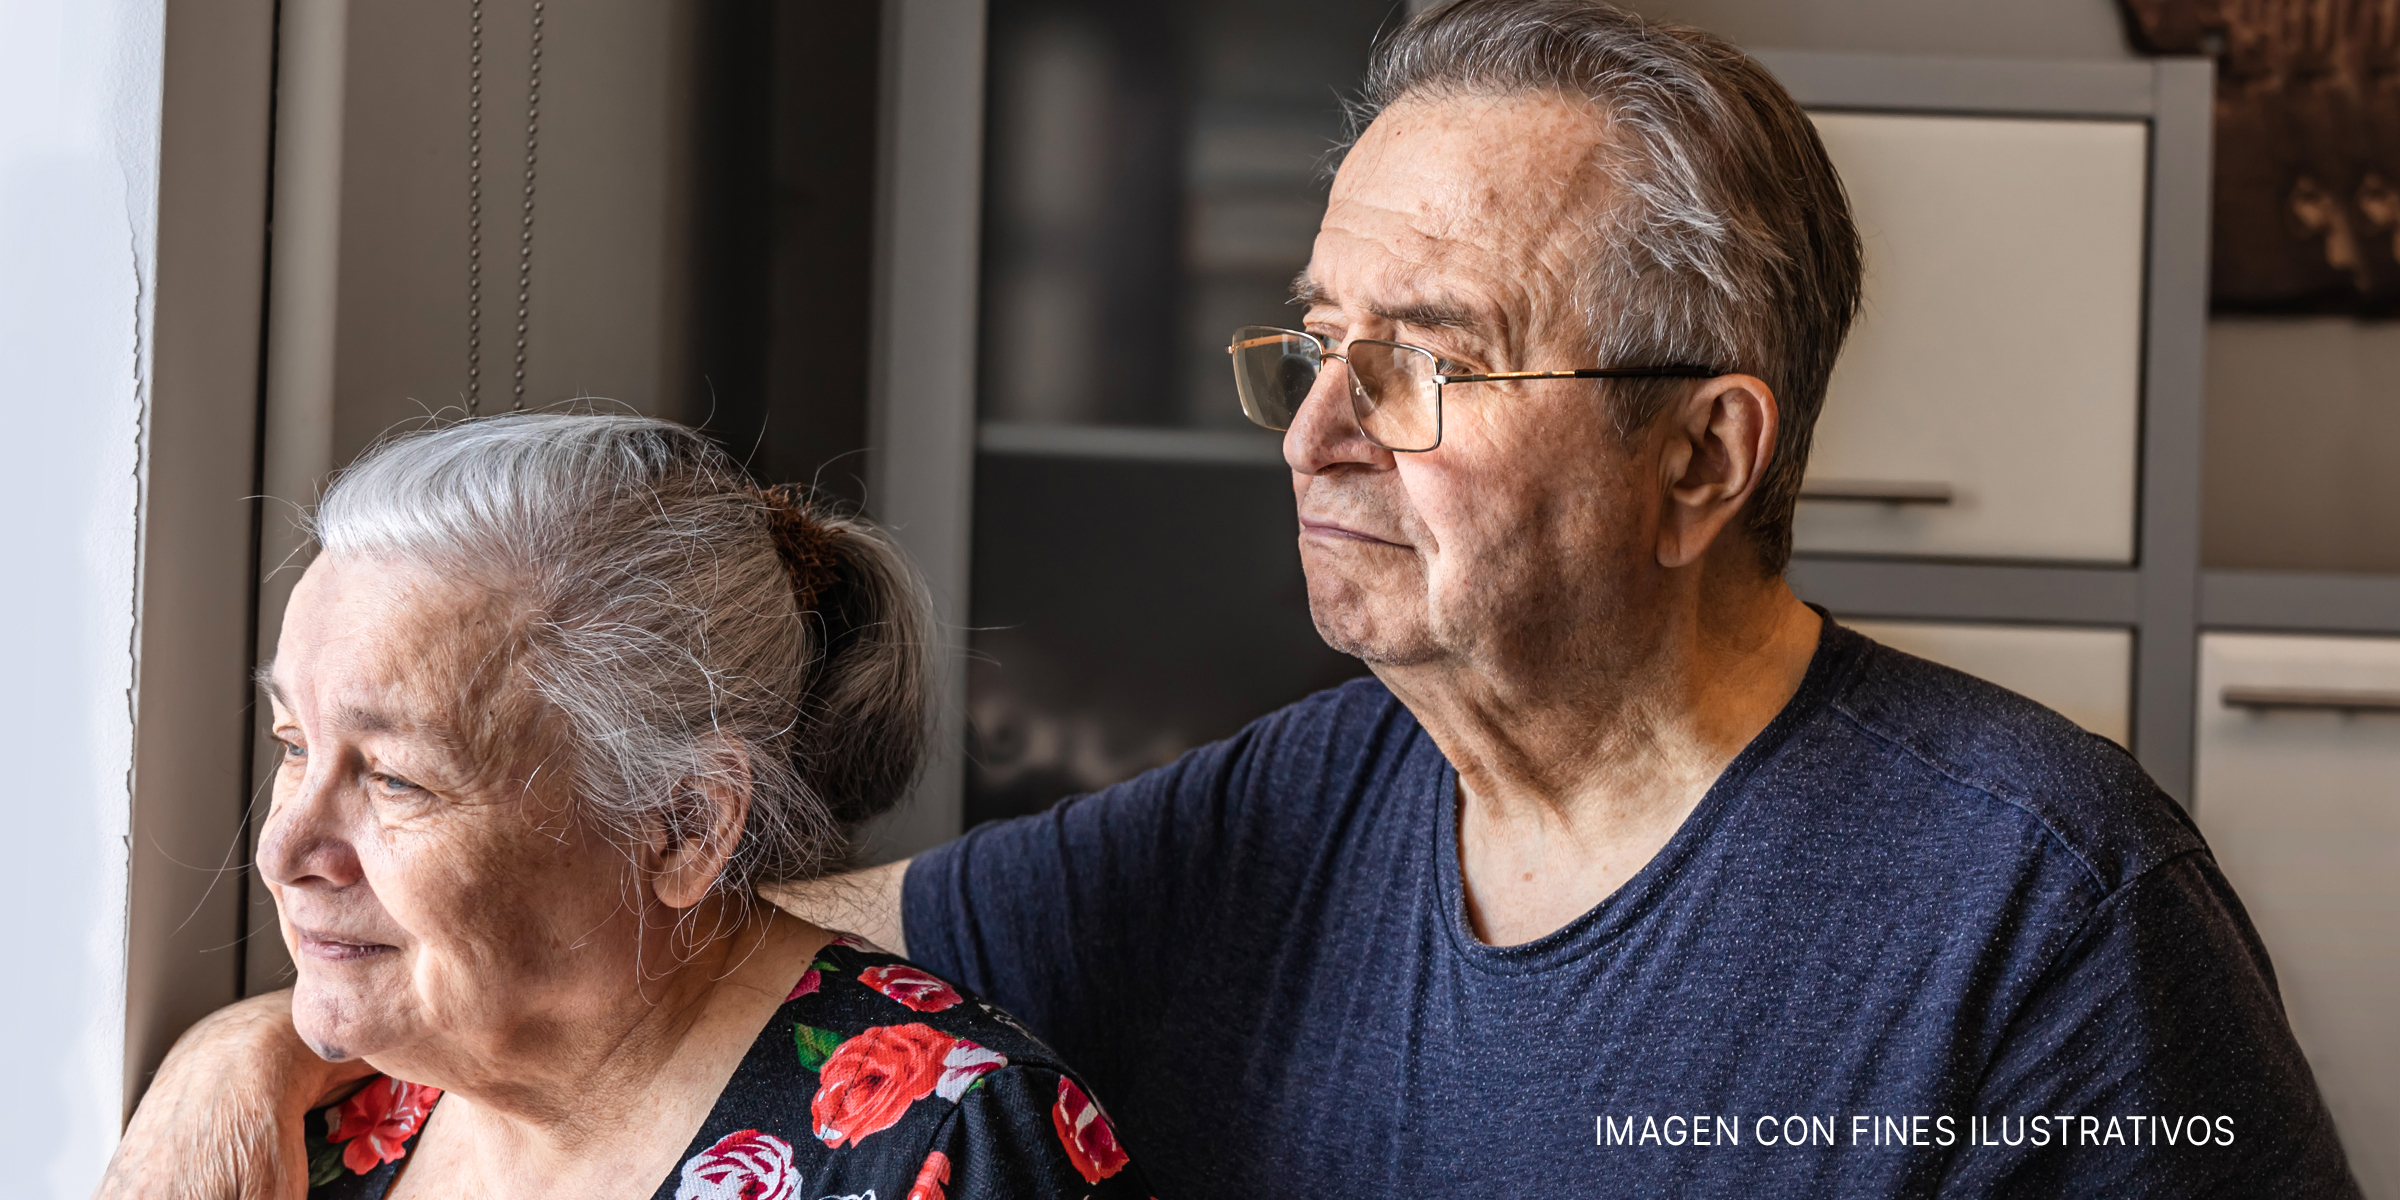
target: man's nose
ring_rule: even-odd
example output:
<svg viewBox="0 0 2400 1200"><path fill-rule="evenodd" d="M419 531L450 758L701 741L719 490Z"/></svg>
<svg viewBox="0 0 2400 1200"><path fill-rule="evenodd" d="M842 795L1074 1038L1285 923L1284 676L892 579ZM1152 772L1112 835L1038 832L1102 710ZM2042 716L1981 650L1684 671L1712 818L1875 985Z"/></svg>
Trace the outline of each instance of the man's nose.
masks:
<svg viewBox="0 0 2400 1200"><path fill-rule="evenodd" d="M1343 463L1379 466L1390 464L1391 454L1367 439L1357 422L1351 402L1352 373L1347 361L1329 358L1287 429L1283 443L1284 457L1293 471L1311 476Z"/></svg>
<svg viewBox="0 0 2400 1200"><path fill-rule="evenodd" d="M258 868L268 881L281 887L304 886L346 887L363 877L357 854L341 827L341 798L334 772L313 763L289 793L278 794L261 831L257 855Z"/></svg>

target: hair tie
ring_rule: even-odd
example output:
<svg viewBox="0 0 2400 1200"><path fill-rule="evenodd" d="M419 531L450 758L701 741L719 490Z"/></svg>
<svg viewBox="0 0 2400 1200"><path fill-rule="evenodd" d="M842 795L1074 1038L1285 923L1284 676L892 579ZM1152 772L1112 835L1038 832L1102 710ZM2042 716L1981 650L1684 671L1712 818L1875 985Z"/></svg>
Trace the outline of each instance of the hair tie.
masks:
<svg viewBox="0 0 2400 1200"><path fill-rule="evenodd" d="M819 593L833 580L841 558L836 544L839 535L816 517L802 489L792 483L752 489L763 504L770 536L793 587L798 609L803 613L813 611Z"/></svg>

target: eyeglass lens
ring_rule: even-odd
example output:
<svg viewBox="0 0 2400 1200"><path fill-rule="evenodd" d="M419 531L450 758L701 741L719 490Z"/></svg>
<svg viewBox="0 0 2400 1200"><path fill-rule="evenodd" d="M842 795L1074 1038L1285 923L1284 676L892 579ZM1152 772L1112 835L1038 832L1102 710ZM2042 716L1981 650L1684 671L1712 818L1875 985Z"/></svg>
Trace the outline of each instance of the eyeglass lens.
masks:
<svg viewBox="0 0 2400 1200"><path fill-rule="evenodd" d="M1256 424L1277 431L1288 429L1322 369L1322 349L1313 338L1294 332L1265 327L1244 327L1235 332L1231 351L1239 398L1245 415Z"/></svg>
<svg viewBox="0 0 2400 1200"><path fill-rule="evenodd" d="M1441 430L1437 360L1424 350L1383 341L1359 339L1338 356L1349 362L1349 397L1358 426L1375 444L1396 451L1425 451L1439 446ZM1245 414L1255 423L1273 430L1287 430L1315 385L1326 355L1318 341L1306 334L1268 327L1244 327L1236 332L1231 347L1238 393Z"/></svg>

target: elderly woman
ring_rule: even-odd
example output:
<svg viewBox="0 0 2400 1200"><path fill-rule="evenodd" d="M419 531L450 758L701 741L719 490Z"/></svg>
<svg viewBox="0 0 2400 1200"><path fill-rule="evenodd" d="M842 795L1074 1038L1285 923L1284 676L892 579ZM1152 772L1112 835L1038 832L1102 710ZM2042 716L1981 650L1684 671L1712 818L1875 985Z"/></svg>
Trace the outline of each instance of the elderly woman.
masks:
<svg viewBox="0 0 2400 1200"><path fill-rule="evenodd" d="M321 552L293 593L266 686L282 756L258 852L298 973L291 1011L301 1035L327 1060L361 1059L381 1074L357 1093L306 1118L312 1197L874 1197L1147 1195L1096 1103L1048 1051L995 1009L927 971L759 903L759 886L806 878L843 859L848 833L898 800L925 742L927 618L910 568L869 525L812 510L785 489L757 490L712 444L680 425L631 417L551 414L469 422L388 442L339 478L315 519Z"/></svg>

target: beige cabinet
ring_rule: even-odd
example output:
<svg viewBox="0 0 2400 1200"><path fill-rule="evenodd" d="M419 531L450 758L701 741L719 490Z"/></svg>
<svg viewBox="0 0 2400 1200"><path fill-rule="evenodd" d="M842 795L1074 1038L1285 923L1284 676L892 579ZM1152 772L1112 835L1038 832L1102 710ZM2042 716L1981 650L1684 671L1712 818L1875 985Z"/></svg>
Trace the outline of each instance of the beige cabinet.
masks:
<svg viewBox="0 0 2400 1200"><path fill-rule="evenodd" d="M2133 559L2140 424L2148 128L2145 122L1818 112L1814 119L1851 197L1863 239L1867 274L1863 311L1833 375L1797 523L1796 546L1804 552L2125 563Z"/></svg>
<svg viewBox="0 0 2400 1200"><path fill-rule="evenodd" d="M2129 630L1909 621L1844 621L1849 626L1886 645L1987 680L2039 702L2089 730L2124 745L2129 741L2133 638Z"/></svg>
<svg viewBox="0 0 2400 1200"><path fill-rule="evenodd" d="M2367 1196L2400 1197L2400 638L2211 634L2201 638L2195 816L2269 949L2295 1033L2308 1053Z"/></svg>

